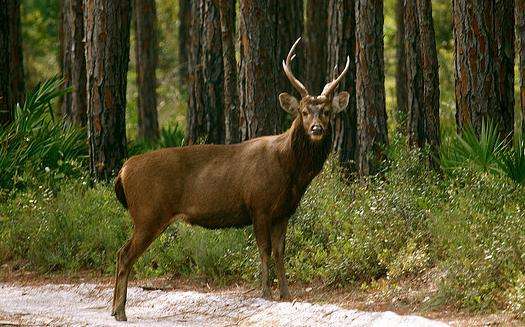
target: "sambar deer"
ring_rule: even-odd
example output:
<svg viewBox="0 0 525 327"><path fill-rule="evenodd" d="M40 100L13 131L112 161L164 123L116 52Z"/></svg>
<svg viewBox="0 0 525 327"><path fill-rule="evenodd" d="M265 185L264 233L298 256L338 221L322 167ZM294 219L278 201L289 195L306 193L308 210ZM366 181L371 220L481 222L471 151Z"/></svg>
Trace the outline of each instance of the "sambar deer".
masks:
<svg viewBox="0 0 525 327"><path fill-rule="evenodd" d="M284 72L301 97L300 101L288 93L280 93L279 100L282 108L295 117L290 128L283 134L256 138L235 145L197 145L178 148L167 148L132 157L125 162L116 179L115 190L117 198L129 210L134 226L133 235L118 252L112 314L119 320L126 320L125 308L128 278L132 265L151 243L170 223L177 220L211 229L246 226L252 223L261 260L262 297L271 299L270 282L268 276L268 261L273 251L281 299L288 299L289 295L283 260L285 245L285 235L289 218L295 211L306 189L312 180L321 170L331 148L330 121L332 116L346 108L349 100L349 95L346 91L334 95L335 89L348 70L349 57L342 73L325 86L320 96L310 96L304 85L294 77L290 67L299 38L293 45L283 65Z"/></svg>

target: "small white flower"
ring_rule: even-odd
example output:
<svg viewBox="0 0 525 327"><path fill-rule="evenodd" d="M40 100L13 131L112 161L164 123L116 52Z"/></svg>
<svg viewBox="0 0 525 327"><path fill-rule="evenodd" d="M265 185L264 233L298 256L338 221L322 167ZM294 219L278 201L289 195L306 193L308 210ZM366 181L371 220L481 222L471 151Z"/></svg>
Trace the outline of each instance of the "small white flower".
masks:
<svg viewBox="0 0 525 327"><path fill-rule="evenodd" d="M46 166L44 170L45 170L46 173L49 173L50 172L50 168Z"/></svg>

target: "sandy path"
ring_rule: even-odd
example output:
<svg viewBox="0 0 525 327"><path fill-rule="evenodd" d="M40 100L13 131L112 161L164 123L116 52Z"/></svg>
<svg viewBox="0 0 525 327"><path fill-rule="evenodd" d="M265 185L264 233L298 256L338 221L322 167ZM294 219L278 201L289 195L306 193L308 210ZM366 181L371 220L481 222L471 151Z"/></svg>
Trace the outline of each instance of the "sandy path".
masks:
<svg viewBox="0 0 525 327"><path fill-rule="evenodd" d="M299 302L276 302L255 298L249 298L225 293L220 294L172 291L147 291L137 287L129 287L127 308L128 324L116 322L110 315L110 302L112 290L107 287L95 284L50 284L39 286L21 286L14 284L0 283L0 324L19 324L61 326L120 326L133 325L166 326L341 326L446 326L445 324L416 316L403 316L390 312L367 312L343 309L334 305L321 305Z"/></svg>

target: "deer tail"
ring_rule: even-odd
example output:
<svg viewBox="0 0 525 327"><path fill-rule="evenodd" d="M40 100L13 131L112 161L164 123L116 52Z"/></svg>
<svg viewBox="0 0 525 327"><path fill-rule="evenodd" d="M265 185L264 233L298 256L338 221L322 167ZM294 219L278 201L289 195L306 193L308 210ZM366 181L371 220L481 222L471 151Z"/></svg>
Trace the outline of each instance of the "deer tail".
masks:
<svg viewBox="0 0 525 327"><path fill-rule="evenodd" d="M125 194L120 173L119 173L115 181L115 190L116 196L120 203L127 209L128 207L128 205Z"/></svg>

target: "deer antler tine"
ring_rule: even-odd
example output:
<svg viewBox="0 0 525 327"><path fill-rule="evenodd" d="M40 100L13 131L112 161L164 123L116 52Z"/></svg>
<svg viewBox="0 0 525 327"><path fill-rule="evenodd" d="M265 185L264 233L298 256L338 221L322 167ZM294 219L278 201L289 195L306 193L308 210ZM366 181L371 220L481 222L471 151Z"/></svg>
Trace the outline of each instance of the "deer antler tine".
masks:
<svg viewBox="0 0 525 327"><path fill-rule="evenodd" d="M296 47L300 41L302 37L299 37L292 46L286 58L286 61L283 60L283 63L282 63L285 74L291 83L301 95L303 97L307 96L308 92L306 88L293 74L291 70L290 63L295 57L296 56L294 53Z"/></svg>
<svg viewBox="0 0 525 327"><path fill-rule="evenodd" d="M334 73L334 79L330 82L326 84L322 91L321 95L326 96L327 96L333 92L344 76L347 72L349 68L350 62L350 58L351 57L347 56L346 64L344 69L342 73L336 78ZM337 66L337 64L335 68L334 66L334 72Z"/></svg>

